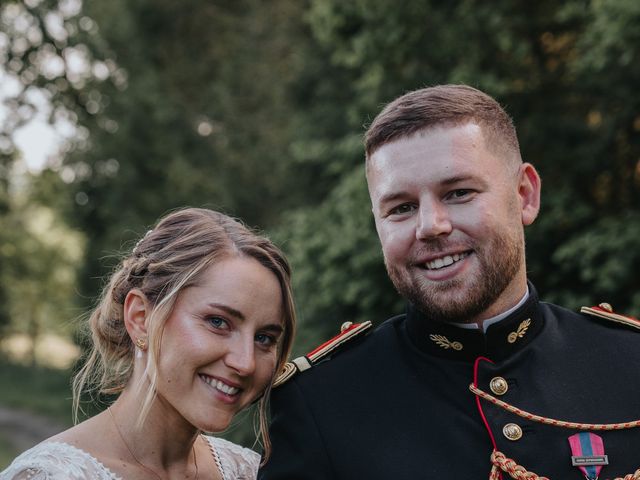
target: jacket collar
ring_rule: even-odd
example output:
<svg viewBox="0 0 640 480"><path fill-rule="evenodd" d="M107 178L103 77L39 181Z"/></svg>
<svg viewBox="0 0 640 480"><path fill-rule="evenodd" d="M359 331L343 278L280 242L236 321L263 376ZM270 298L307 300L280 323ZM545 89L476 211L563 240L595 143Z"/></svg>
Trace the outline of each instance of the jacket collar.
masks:
<svg viewBox="0 0 640 480"><path fill-rule="evenodd" d="M480 329L469 329L427 318L412 304L408 305L406 322L408 335L413 343L421 350L440 357L463 360L474 360L479 356L485 356L493 360L500 360L522 349L534 339L543 327L543 319L539 306L538 295L533 285L529 282L529 296L523 304L505 318L489 326L485 332Z"/></svg>

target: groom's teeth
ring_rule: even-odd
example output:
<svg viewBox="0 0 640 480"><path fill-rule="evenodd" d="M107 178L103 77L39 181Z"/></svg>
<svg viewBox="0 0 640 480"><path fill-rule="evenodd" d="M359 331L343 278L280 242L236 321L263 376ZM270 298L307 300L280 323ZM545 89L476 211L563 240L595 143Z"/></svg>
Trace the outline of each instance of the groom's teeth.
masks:
<svg viewBox="0 0 640 480"><path fill-rule="evenodd" d="M460 254L449 255L435 259L426 263L426 268L430 270L438 269L449 266L458 261L464 258L469 254L464 253Z"/></svg>

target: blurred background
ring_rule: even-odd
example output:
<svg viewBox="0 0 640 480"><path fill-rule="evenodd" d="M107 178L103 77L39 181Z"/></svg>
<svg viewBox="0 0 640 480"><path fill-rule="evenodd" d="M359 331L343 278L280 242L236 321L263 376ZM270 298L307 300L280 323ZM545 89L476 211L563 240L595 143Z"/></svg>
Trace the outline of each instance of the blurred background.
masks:
<svg viewBox="0 0 640 480"><path fill-rule="evenodd" d="M618 311L640 316L640 94L640 3L635 0L496 1L460 0L269 0L104 0L0 0L0 470L19 452L71 423L69 379L82 348L77 331L110 269L160 215L181 205L206 206L234 215L263 230L285 250L293 265L300 325L296 354L335 334L344 320L379 322L402 310L402 304L386 277L370 211L363 170L362 133L384 103L410 90L439 83L468 83L496 97L516 120L524 159L536 165L543 178L543 209L537 223L528 229L528 269L542 298L574 308L607 300ZM247 415L225 435L251 446L251 419Z"/></svg>

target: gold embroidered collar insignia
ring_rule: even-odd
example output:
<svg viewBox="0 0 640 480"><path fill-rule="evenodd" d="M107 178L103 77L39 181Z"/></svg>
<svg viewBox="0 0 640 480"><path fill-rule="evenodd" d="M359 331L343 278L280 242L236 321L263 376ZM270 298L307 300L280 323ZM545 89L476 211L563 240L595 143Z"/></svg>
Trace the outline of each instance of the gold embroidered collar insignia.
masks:
<svg viewBox="0 0 640 480"><path fill-rule="evenodd" d="M459 351L463 350L463 344L457 341L451 342L446 336L432 334L428 336L431 340L441 347L445 349L450 349L450 348L454 350Z"/></svg>
<svg viewBox="0 0 640 480"><path fill-rule="evenodd" d="M521 322L516 331L512 332L508 335L507 340L511 344L516 342L520 338L524 337L531 323L531 319L527 319Z"/></svg>

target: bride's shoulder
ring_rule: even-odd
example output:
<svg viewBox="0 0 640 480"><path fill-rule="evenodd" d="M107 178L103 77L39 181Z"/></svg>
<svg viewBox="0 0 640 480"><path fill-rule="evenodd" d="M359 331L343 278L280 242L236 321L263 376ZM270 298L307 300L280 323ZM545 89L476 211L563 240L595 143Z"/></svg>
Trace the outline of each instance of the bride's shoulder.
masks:
<svg viewBox="0 0 640 480"><path fill-rule="evenodd" d="M99 468L93 458L81 450L66 443L54 441L45 441L20 454L6 470L0 473L0 480L37 480L80 479L91 478L86 474L90 472L95 473Z"/></svg>
<svg viewBox="0 0 640 480"><path fill-rule="evenodd" d="M260 455L254 451L221 438L209 436L205 436L211 447L215 458L218 465L223 474L224 479L253 480L257 477L257 473L260 462Z"/></svg>

